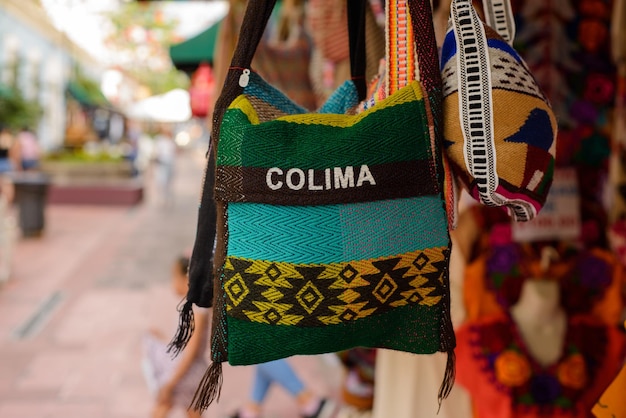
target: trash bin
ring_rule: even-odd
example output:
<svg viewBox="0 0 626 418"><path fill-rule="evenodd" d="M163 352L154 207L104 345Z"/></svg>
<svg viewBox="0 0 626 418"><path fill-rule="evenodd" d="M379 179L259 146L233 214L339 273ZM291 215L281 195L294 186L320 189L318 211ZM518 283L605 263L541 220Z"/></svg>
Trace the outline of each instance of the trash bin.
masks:
<svg viewBox="0 0 626 418"><path fill-rule="evenodd" d="M12 178L15 190L15 201L18 207L19 219L19 226L23 236L28 237L38 236L42 234L45 226L45 213L46 201L50 180L45 174L38 172L21 172L13 175Z"/></svg>

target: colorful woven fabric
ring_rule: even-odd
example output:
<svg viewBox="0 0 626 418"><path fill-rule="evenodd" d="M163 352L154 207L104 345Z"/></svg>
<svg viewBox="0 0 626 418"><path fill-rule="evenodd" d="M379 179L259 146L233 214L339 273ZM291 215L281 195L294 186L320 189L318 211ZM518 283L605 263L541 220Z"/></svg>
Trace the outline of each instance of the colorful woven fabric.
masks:
<svg viewBox="0 0 626 418"><path fill-rule="evenodd" d="M381 60L379 72L376 78L371 82L368 93L368 99L361 104L361 109L367 109L409 84L411 80L420 79L417 57L417 43L410 41L415 38L415 32L424 32L424 26L432 24L423 20L412 21L409 0L399 0L387 3L386 22L386 38L387 58ZM451 167L446 154L441 155L443 167L443 187L449 224L452 228L456 227L457 190ZM434 96L439 96L440 81L421 74L421 80L424 86L430 89ZM431 101L431 105L437 106L438 101ZM438 132L438 126L434 127ZM437 108L431 111L436 112Z"/></svg>
<svg viewBox="0 0 626 418"><path fill-rule="evenodd" d="M515 4L515 20L518 24L518 33L515 44L516 49L523 57L550 100L559 124L556 157L556 167L575 167L578 178L583 222L593 220L598 231L597 245L604 245L604 233L608 228L606 216L611 214L616 220L620 218L620 198L607 204L607 178L617 179L617 173L607 173L610 157L616 161L622 158L620 140L621 125L619 109L619 78L611 56L611 50L624 48L623 40L610 37L611 32L626 27L620 23L619 10L613 8L618 4L612 0L576 1L567 2L566 8L559 2L531 2L518 0ZM550 20L554 25L545 25Z"/></svg>
<svg viewBox="0 0 626 418"><path fill-rule="evenodd" d="M468 265L465 271L464 298L468 318L475 319L505 311L518 301L523 284L528 280L554 280L559 282L561 304L568 315L587 314L606 324L614 326L620 323L624 302L622 297L623 269L616 257L609 251L599 248L580 250L563 243L553 247L540 244L506 242L493 244ZM548 249L558 256L545 271L542 265L542 253ZM503 229L499 228L491 234L503 234Z"/></svg>
<svg viewBox="0 0 626 418"><path fill-rule="evenodd" d="M459 383L470 392L479 418L533 418L537 417L586 418L590 416L592 406L620 369L626 347L624 335L615 328L598 322L588 317L580 316L569 318L562 351L557 361L544 367L532 355L521 334L511 317L506 315L497 315L467 322L457 330L458 345L457 352L458 369L457 374Z"/></svg>
<svg viewBox="0 0 626 418"><path fill-rule="evenodd" d="M417 69L415 53L415 49L411 41L414 39L413 28L411 24L411 17L409 11L409 7L406 0L388 2L387 6L391 9L387 14L388 20L386 29L389 55L387 62L387 68L385 74L387 80L386 93L391 94L407 85L417 74Z"/></svg>
<svg viewBox="0 0 626 418"><path fill-rule="evenodd" d="M352 76L314 114L297 105L249 68L276 0L259 0L248 3L239 42L213 116L212 147L207 168L215 160L216 170L206 170L190 272L198 284L205 284L214 276L214 304L211 355L213 361L196 393L193 408L204 409L219 397L222 379L222 363L254 364L298 354L337 352L356 347L387 348L421 354L446 352L448 359L438 397L440 402L449 395L454 381L454 333L451 322L448 271L450 249L441 157L441 81L429 0L407 0L416 47L421 80L411 82L363 112L356 112L366 95L365 33L367 2L348 2L348 26ZM181 325L171 347L181 350L192 331L189 299L181 309ZM207 258L209 248L215 248L214 259Z"/></svg>
<svg viewBox="0 0 626 418"><path fill-rule="evenodd" d="M555 158L557 122L549 104L521 57L497 32L481 22L470 0L453 0L450 26L443 43L441 64L444 87L444 136L447 154L462 183L477 200L486 205L505 207L514 219L522 221L533 218L544 204L552 180Z"/></svg>
<svg viewBox="0 0 626 418"><path fill-rule="evenodd" d="M342 351L354 347L382 347L422 354L448 350L440 335L447 324L447 272L450 248L447 218L437 174L440 168L435 160L429 126L430 119L419 82L414 82L365 112L353 116L345 113L359 102L352 82L346 82L321 110L328 113L306 113L252 72L249 84L224 114L217 154L215 200L227 203L228 239L221 283L224 301L226 334L216 337L227 341L225 353L213 353L215 361L225 354L230 364L253 364L293 355Z"/></svg>

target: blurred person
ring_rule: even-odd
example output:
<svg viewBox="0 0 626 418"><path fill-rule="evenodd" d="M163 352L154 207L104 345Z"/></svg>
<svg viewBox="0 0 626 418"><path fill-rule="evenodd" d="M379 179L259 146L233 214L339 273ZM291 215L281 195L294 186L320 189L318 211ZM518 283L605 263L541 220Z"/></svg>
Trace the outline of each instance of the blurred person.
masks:
<svg viewBox="0 0 626 418"><path fill-rule="evenodd" d="M328 418L334 415L335 409L335 404L332 400L320 397L308 390L289 364L285 358L255 365L255 373L252 388L248 402L228 418L260 418L263 403L270 388L273 383L277 383L285 389L297 401L301 418Z"/></svg>
<svg viewBox="0 0 626 418"><path fill-rule="evenodd" d="M151 418L166 418L171 410L176 407L184 409L189 418L201 418L201 412L189 408L196 390L208 366L205 354L207 349L208 335L209 312L208 308L194 307L194 332L186 347L178 356L174 357L169 353L167 347L169 340L159 330L150 330L144 337L143 343L144 347L143 370L150 390L155 396L155 403ZM186 256L180 256L174 264L172 271L172 288L176 295L182 297L186 295L188 287L188 279L187 272L190 259Z"/></svg>
<svg viewBox="0 0 626 418"><path fill-rule="evenodd" d="M154 149L154 159L156 163L156 173L155 173L157 185L161 194L162 203L167 206L172 203L172 193L171 189L175 173L176 145L170 127L163 125L159 128L159 133L155 136Z"/></svg>
<svg viewBox="0 0 626 418"><path fill-rule="evenodd" d="M148 172L148 171L152 157L154 154L154 141L148 133L141 132L137 140L137 154L135 158L134 163L135 167L139 173L144 173Z"/></svg>
<svg viewBox="0 0 626 418"><path fill-rule="evenodd" d="M14 137L10 130L4 126L0 126L0 175L11 172L17 169L16 162L19 162L19 151Z"/></svg>
<svg viewBox="0 0 626 418"><path fill-rule="evenodd" d="M37 137L28 127L23 127L17 135L17 145L19 146L20 166L21 170L33 170L38 169L41 155L41 151Z"/></svg>
<svg viewBox="0 0 626 418"><path fill-rule="evenodd" d="M125 123L125 132L122 138L123 154L127 160L131 162L134 176L139 174L141 170L139 170L137 162L139 147L139 139L142 134L139 124L131 120L127 120Z"/></svg>

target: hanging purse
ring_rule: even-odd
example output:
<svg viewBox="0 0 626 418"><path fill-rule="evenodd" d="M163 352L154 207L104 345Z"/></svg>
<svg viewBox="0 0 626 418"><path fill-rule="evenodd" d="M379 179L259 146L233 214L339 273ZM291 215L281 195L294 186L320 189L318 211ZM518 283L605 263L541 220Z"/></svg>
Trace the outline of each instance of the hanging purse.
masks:
<svg viewBox="0 0 626 418"><path fill-rule="evenodd" d="M441 65L443 78L444 110L444 127L443 132L447 155L458 178L473 197L485 205L505 207L514 220L525 221L533 218L544 204L552 181L555 159L557 122L549 103L524 62L511 45L514 37L514 23L509 0L499 1L483 0L485 16L494 29L481 21L470 0L452 0L449 27L443 44Z"/></svg>
<svg viewBox="0 0 626 418"><path fill-rule="evenodd" d="M439 401L448 395L454 379L454 334L450 318L448 270L450 249L447 214L443 191L443 165L441 159L441 81L429 0L397 0L389 3L402 4L411 25L419 61L420 82L410 73L404 73L404 86L359 115L354 112L365 95L364 0L350 0L348 17L352 75L315 114L305 111L250 70L250 64L275 0L258 0L249 2L235 54L213 118L213 148L216 170L212 189L213 173L207 168L196 239L190 267L190 290L203 288L210 279L213 196L217 210L217 236L211 355L213 361L196 395L193 407L203 409L220 396L221 364L248 365L296 355L337 352L356 347L386 348L421 354L448 352L448 362ZM190 332L185 327L172 346L180 350ZM183 318L189 311L189 299L183 310Z"/></svg>

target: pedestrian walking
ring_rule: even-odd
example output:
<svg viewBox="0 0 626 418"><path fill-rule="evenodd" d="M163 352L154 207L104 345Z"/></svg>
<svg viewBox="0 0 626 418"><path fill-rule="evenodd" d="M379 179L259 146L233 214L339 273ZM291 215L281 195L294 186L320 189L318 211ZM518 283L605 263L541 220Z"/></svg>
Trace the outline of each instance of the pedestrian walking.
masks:
<svg viewBox="0 0 626 418"><path fill-rule="evenodd" d="M308 390L289 364L286 359L280 359L256 365L253 385L248 403L240 408L228 418L260 418L263 404L267 394L272 384L277 383L290 393L290 395L295 398L298 404L301 418L328 418L334 415L335 409L335 402L330 399L320 397Z"/></svg>
<svg viewBox="0 0 626 418"><path fill-rule="evenodd" d="M209 309L194 307L194 326L195 330L189 342L185 348L178 356L174 357L168 351L167 347L169 340L160 331L150 330L144 337L144 350L143 369L149 388L155 397L155 403L152 413L152 418L166 418L173 408L181 408L185 410L189 418L201 418L201 412L189 408L196 390L208 366L205 354L207 348L209 315ZM172 287L177 296L182 297L186 295L188 284L187 271L189 263L189 257L182 256L177 259L172 271Z"/></svg>
<svg viewBox="0 0 626 418"><path fill-rule="evenodd" d="M20 165L22 170L34 170L39 168L41 153L40 145L36 136L28 127L23 127L17 135L17 143L19 147Z"/></svg>
<svg viewBox="0 0 626 418"><path fill-rule="evenodd" d="M19 157L19 150L15 138L9 129L4 126L0 126L0 175L12 172L18 168L17 165Z"/></svg>
<svg viewBox="0 0 626 418"><path fill-rule="evenodd" d="M159 133L155 136L154 151L154 157L156 164L156 180L159 191L161 195L161 199L164 206L170 206L173 202L172 190L172 185L175 174L175 164L177 147L169 127L165 126L161 126Z"/></svg>

